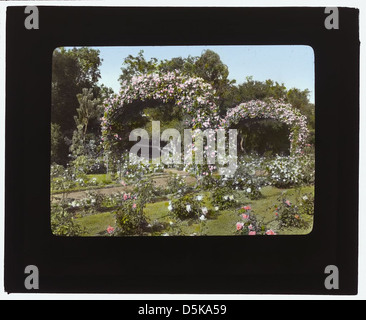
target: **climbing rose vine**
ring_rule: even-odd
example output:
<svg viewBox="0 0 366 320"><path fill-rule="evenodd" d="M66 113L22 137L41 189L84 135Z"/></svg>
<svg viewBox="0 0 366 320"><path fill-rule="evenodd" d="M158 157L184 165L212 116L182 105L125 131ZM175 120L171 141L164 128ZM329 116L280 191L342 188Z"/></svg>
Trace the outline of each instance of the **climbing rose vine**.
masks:
<svg viewBox="0 0 366 320"><path fill-rule="evenodd" d="M229 109L224 119L221 120L222 126L229 128L233 125L239 123L240 120L257 118L264 119L273 119L285 124L290 128L290 133L289 138L291 146L290 147L290 151L291 155L297 155L301 153L309 133L307 126L306 116L302 115L299 110L293 108L291 104L287 104L280 100L271 99L266 102L258 100L254 100L244 103L242 103L233 108Z"/></svg>
<svg viewBox="0 0 366 320"><path fill-rule="evenodd" d="M108 142L121 140L117 132L115 132L116 117L116 113L122 112L131 107L131 103L135 101L144 101L155 100L164 103L172 102L181 107L182 113L190 116L186 124L195 129L217 128L219 124L218 108L216 104L217 100L214 89L201 78L190 77L182 75L177 71L164 74L147 74L133 77L129 82L123 82L119 94L115 95L111 99L107 99L104 104L104 115L101 119L102 140L104 147L108 148Z"/></svg>
<svg viewBox="0 0 366 320"><path fill-rule="evenodd" d="M270 99L266 102L255 100L240 104L233 108L229 109L225 117L221 119L218 114L217 97L214 88L201 78L182 75L177 71L164 74L152 73L133 77L130 81L123 82L119 93L104 102L104 114L101 119L102 143L105 151L110 150L111 145L123 139L118 132L120 115L135 107L133 101L157 101L163 103L172 103L181 108L182 115L186 115L185 119L187 127L193 129L215 129L209 134L214 135L216 130L221 128L228 129L243 119L259 118L276 120L289 126L290 130L289 140L291 145L290 150L291 156L301 155L308 133L306 117L290 105L281 100ZM205 170L209 172L213 170Z"/></svg>

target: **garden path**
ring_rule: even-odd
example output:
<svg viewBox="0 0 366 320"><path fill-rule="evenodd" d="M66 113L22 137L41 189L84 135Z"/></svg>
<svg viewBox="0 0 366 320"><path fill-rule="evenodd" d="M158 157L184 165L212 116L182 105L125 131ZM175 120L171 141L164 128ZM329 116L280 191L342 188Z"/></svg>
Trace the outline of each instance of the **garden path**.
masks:
<svg viewBox="0 0 366 320"><path fill-rule="evenodd" d="M194 184L196 180L195 178L189 175L189 173L175 169L165 169L163 173L158 174L154 174L152 178L154 180L157 187L161 187L166 186L169 178L170 174L178 174L181 176L183 176L188 184ZM111 186L107 186L100 188L96 188L90 189L101 194L105 195L109 195L118 192L131 192L133 186L118 186L115 185ZM74 191L67 194L67 198L72 199L82 199L86 197L86 192L90 190ZM58 194L52 195L52 201L59 201L62 197L62 193Z"/></svg>

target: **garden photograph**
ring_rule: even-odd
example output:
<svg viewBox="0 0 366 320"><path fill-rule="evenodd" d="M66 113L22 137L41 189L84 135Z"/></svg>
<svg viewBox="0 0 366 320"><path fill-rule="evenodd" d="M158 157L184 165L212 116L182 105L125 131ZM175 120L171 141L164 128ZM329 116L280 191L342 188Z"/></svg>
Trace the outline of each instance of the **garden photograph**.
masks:
<svg viewBox="0 0 366 320"><path fill-rule="evenodd" d="M222 46L113 47L60 47L53 50L52 65L50 139L50 215L52 235L65 237L234 236L256 236L307 235L313 230L315 189L315 100L314 51L307 46Z"/></svg>

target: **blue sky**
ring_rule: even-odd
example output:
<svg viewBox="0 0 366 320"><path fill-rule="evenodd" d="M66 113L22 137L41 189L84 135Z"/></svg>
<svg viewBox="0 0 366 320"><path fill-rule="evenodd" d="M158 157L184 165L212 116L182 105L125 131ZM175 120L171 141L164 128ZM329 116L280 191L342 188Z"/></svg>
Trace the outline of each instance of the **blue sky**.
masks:
<svg viewBox="0 0 366 320"><path fill-rule="evenodd" d="M112 88L116 93L120 89L118 79L121 73L121 69L124 58L130 54L137 55L140 50L144 50L144 55L147 60L154 57L160 60L169 59L176 57L200 56L205 49L210 49L219 54L222 62L228 66L230 79L235 79L238 85L245 81L246 77L252 76L254 80L263 81L269 79L282 83L289 89L296 87L303 90L307 88L310 92L309 100L314 104L315 76L314 55L312 47L306 46L166 46L164 47L154 46L146 47L141 46L137 47L93 47L100 50L100 56L103 60L101 68L101 76L100 83Z"/></svg>

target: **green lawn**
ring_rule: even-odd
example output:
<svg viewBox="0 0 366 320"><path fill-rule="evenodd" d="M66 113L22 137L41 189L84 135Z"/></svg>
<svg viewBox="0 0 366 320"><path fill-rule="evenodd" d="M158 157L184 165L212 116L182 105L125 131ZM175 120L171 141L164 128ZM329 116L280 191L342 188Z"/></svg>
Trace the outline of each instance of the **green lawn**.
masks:
<svg viewBox="0 0 366 320"><path fill-rule="evenodd" d="M110 224L110 226L115 226L115 218L113 213L109 212L102 212L104 213L93 214L84 216L80 218L77 218L76 221L82 228L85 228L85 236L99 236L106 235L106 230Z"/></svg>
<svg viewBox="0 0 366 320"><path fill-rule="evenodd" d="M230 235L234 235L236 231L235 227L237 222L241 221L235 207L217 212L209 219L203 222L192 220L180 221L173 216L168 209L169 204L168 200L161 201L147 204L144 212L150 224L160 226L159 230L145 235L165 235L167 234L171 236L182 235L188 236L193 235L223 236ZM284 192L287 200L294 202L296 198L296 189L280 189L273 187L266 187L262 189L263 198L256 200L249 200L240 192L238 207L241 205L250 205L252 209L252 213L269 228L278 229L278 221L276 220L273 207L277 202L278 197ZM83 216L76 219L77 223L86 229L86 236L98 236L106 234L105 230L110 225L114 227L116 225L113 213L109 212L100 213ZM303 229L295 228L289 228L280 230L279 234L306 234L311 233L313 217L307 215L302 217L305 221L309 222L309 227ZM301 187L301 194L309 193L314 191L313 186ZM211 204L207 199L209 196L209 192L203 193L199 194L204 194L206 201L204 205L209 209L213 209Z"/></svg>
<svg viewBox="0 0 366 320"><path fill-rule="evenodd" d="M91 181L94 177L95 178L98 184L103 185L107 185L112 183L112 180L110 175L108 174L89 174L88 177Z"/></svg>

